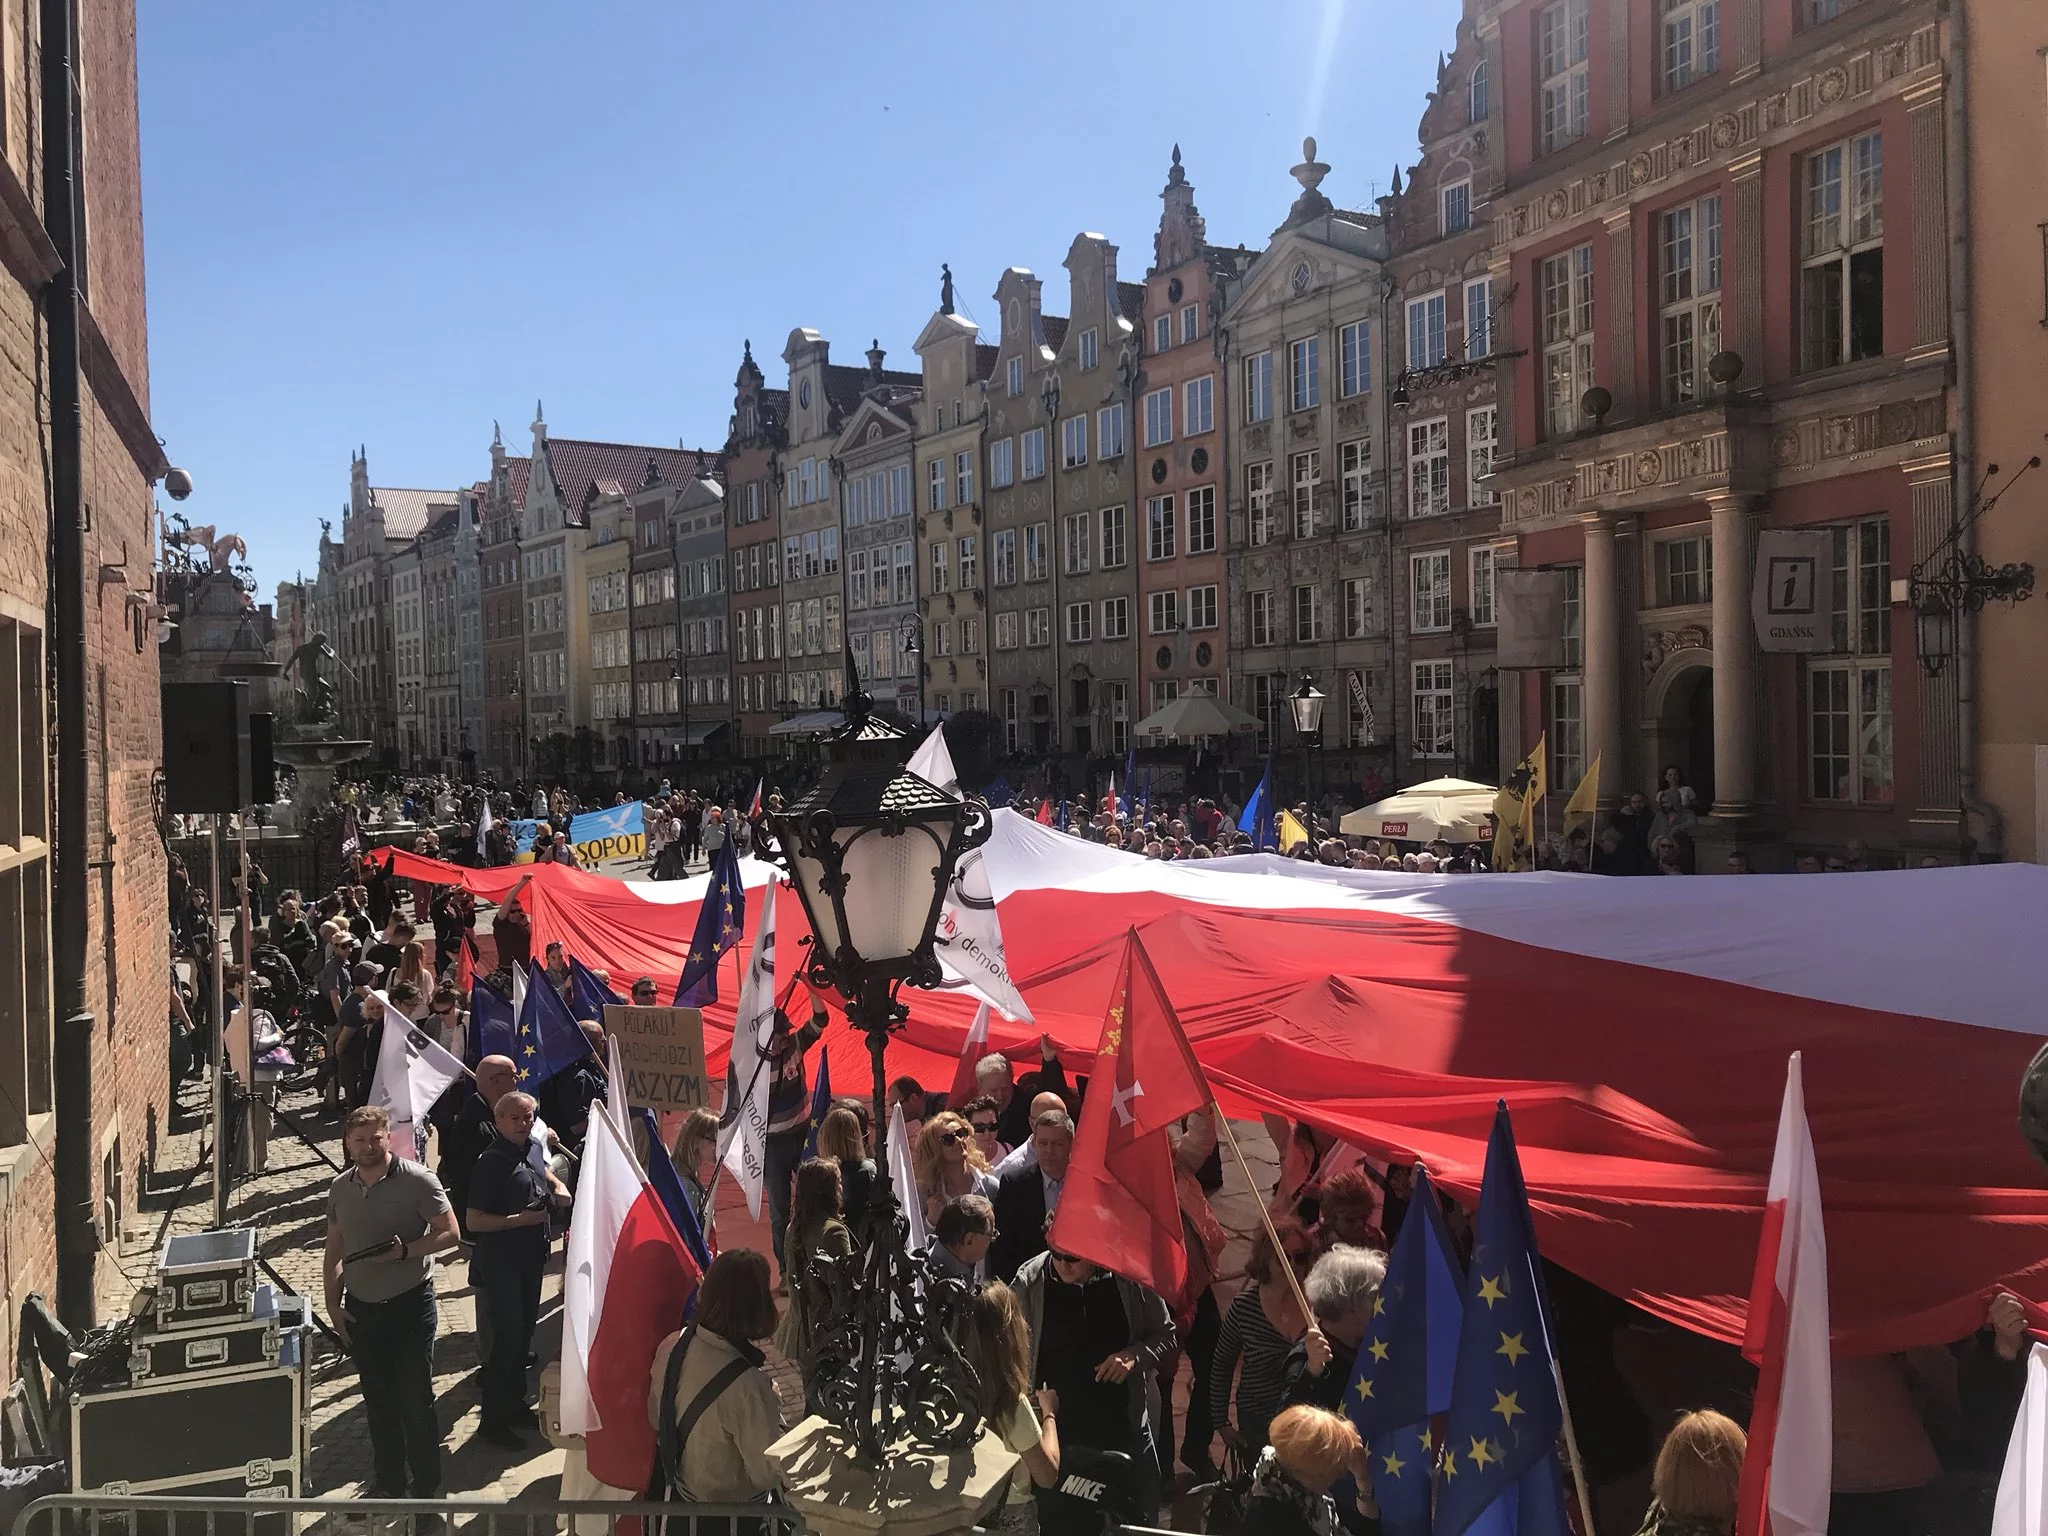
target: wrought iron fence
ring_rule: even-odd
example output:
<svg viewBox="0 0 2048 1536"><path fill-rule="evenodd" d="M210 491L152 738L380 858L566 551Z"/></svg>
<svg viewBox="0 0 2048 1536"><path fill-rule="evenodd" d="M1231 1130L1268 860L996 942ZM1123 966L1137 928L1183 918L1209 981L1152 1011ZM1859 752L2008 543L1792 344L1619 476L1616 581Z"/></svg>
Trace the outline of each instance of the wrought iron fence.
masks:
<svg viewBox="0 0 2048 1536"><path fill-rule="evenodd" d="M453 1530L468 1536L552 1536L557 1531L582 1536L786 1536L811 1536L797 1511L774 1504L713 1504L484 1499L406 1500L315 1498L218 1498L94 1493L54 1495L34 1500L15 1519L9 1536L346 1536L357 1531L385 1536L431 1536Z"/></svg>

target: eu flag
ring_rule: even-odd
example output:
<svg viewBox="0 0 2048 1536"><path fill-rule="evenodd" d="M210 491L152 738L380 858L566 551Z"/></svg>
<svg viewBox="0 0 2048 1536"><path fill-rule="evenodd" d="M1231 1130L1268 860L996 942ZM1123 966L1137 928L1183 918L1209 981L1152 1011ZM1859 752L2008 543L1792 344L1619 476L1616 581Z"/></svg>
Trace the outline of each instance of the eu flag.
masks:
<svg viewBox="0 0 2048 1536"><path fill-rule="evenodd" d="M1238 830L1250 834L1253 840L1254 852L1275 845L1273 794L1273 769L1272 756L1270 751L1262 778L1244 808L1238 824Z"/></svg>
<svg viewBox="0 0 2048 1536"><path fill-rule="evenodd" d="M1055 812L1055 827L1057 831L1064 832L1068 831L1068 810L1066 801L1062 799L1057 806Z"/></svg>
<svg viewBox="0 0 2048 1536"><path fill-rule="evenodd" d="M569 963L571 979L571 991L575 1001L577 1017L602 1022L605 1005L620 1006L625 1002L579 960L571 956Z"/></svg>
<svg viewBox="0 0 2048 1536"><path fill-rule="evenodd" d="M1432 1472L1436 1445L1430 1420L1449 1409L1461 1327L1463 1280L1436 1195L1424 1173L1418 1169L1408 1216L1396 1237L1374 1314L1356 1357L1345 1407L1369 1449L1369 1464L1385 1536L1426 1536L1430 1528Z"/></svg>
<svg viewBox="0 0 2048 1536"><path fill-rule="evenodd" d="M465 1063L473 1070L483 1057L496 1055L517 1061L517 1025L510 1002L480 979L471 986L469 1027L465 1048Z"/></svg>
<svg viewBox="0 0 2048 1536"><path fill-rule="evenodd" d="M805 1153L806 1159L818 1156L818 1140L821 1123L831 1108L833 1099L829 1074L829 1055L821 1050L818 1057L818 1071L809 1114L809 1136Z"/></svg>
<svg viewBox="0 0 2048 1536"><path fill-rule="evenodd" d="M1564 1419L1553 1367L1550 1325L1527 1198L1506 1103L1501 1100L1492 1130L1475 1224L1475 1237L1437 1489L1434 1536L1568 1536L1557 1445Z"/></svg>
<svg viewBox="0 0 2048 1536"><path fill-rule="evenodd" d="M679 1007L700 1007L718 1000L717 975L720 958L740 940L745 925L746 898L734 840L729 837L711 858L710 876L688 955L672 1005Z"/></svg>
<svg viewBox="0 0 2048 1536"><path fill-rule="evenodd" d="M1135 809L1136 790L1135 769L1135 735L1127 742L1127 756L1124 770L1122 798L1119 808L1127 818Z"/></svg>
<svg viewBox="0 0 2048 1536"><path fill-rule="evenodd" d="M590 1054L590 1045L540 963L530 962L524 1010L517 1021L516 1049L512 1052L519 1088L529 1093Z"/></svg>
<svg viewBox="0 0 2048 1536"><path fill-rule="evenodd" d="M651 1109L641 1108L635 1111L647 1140L648 1154L648 1182L672 1220L701 1271L709 1269L712 1256L701 1224L671 1158L666 1154L655 1117Z"/></svg>

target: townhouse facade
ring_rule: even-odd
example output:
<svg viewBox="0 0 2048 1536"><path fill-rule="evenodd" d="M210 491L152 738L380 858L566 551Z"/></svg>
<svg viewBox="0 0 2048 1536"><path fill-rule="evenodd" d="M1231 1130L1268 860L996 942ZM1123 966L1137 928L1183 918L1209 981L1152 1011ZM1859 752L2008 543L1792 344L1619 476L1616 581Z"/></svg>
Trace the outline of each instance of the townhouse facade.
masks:
<svg viewBox="0 0 2048 1536"><path fill-rule="evenodd" d="M365 448L352 456L350 496L344 508L340 558L338 633L330 634L340 659L339 713L345 737L373 742L373 760L396 765L401 748L394 624L392 562L418 537L432 517L455 506L454 491L371 486Z"/></svg>
<svg viewBox="0 0 2048 1536"><path fill-rule="evenodd" d="M913 481L927 489L916 519L915 571L919 573L917 614L925 653L920 659L928 692L927 712L938 717L987 708L989 670L985 495L990 462L986 449L989 381L999 350L979 340L979 327L956 307L951 269L943 269L940 304L915 342L922 369L923 397L916 410L921 432Z"/></svg>
<svg viewBox="0 0 2048 1536"><path fill-rule="evenodd" d="M1955 526L1948 376L1952 362L1945 157L1946 29L1937 4L1770 0L1647 9L1618 0L1500 0L1474 8L1483 65L1499 86L1505 179L1490 205L1496 286L1527 298L1496 313L1495 344L1517 355L1496 381L1513 445L1490 478L1523 565L1566 571L1565 666L1523 672L1502 724L1520 748L1546 739L1552 790L1568 790L1597 757L1603 798L1653 786L1673 766L1712 812L1699 841L1703 868L1734 846L1754 846L1760 867L1856 844L1952 858L1961 840L1956 668L1929 670L1893 586ZM1814 532L1817 650L1761 654L1751 611L1752 554L1763 530Z"/></svg>
<svg viewBox="0 0 2048 1536"><path fill-rule="evenodd" d="M419 538L422 703L421 758L442 773L456 772L461 746L461 672L459 659L456 593L456 537L468 492L458 493L456 505L436 516Z"/></svg>
<svg viewBox="0 0 2048 1536"><path fill-rule="evenodd" d="M582 675L588 678L589 722L578 727L576 765L582 772L623 766L630 760L632 653L630 563L638 524L621 486L613 480L589 486L582 505L586 539L580 562L581 587L575 597L584 607L586 630Z"/></svg>
<svg viewBox="0 0 2048 1536"><path fill-rule="evenodd" d="M673 561L674 610L680 627L680 654L673 665L651 668L652 679L667 686L658 701L651 697L652 683L645 683L657 729L654 763L690 765L709 755L732 752L735 699L736 629L730 606L727 530L728 497L709 463L674 495L668 522ZM658 611L651 600L647 612Z"/></svg>
<svg viewBox="0 0 2048 1536"><path fill-rule="evenodd" d="M392 661L395 692L397 763L408 768L421 763L425 752L425 630L421 614L422 592L422 548L417 536L393 554L390 561Z"/></svg>
<svg viewBox="0 0 2048 1536"><path fill-rule="evenodd" d="M783 668L781 532L784 485L781 470L789 441L789 391L768 388L748 341L735 380L735 403L722 462L727 495L726 531L730 574L730 616L736 752L742 758L765 758L778 746L769 734L780 719L788 694Z"/></svg>
<svg viewBox="0 0 2048 1536"><path fill-rule="evenodd" d="M478 756L485 738L485 664L482 643L480 513L485 484L480 482L461 493L453 539L452 567L454 622L452 665L456 675L454 753L463 777L474 778L478 769Z"/></svg>
<svg viewBox="0 0 2048 1536"><path fill-rule="evenodd" d="M479 505L478 558L482 664L484 687L482 751L485 770L504 781L523 777L530 771L520 529L531 459L508 453L495 423L490 451L491 471Z"/></svg>
<svg viewBox="0 0 2048 1536"><path fill-rule="evenodd" d="M846 642L855 666L876 705L915 720L922 710L922 660L931 640L918 624L913 468L916 457L919 390L900 386L877 390L885 355L877 344L869 353L869 386L847 420L834 447L833 461L845 567ZM934 483L929 493L944 503L948 486Z"/></svg>

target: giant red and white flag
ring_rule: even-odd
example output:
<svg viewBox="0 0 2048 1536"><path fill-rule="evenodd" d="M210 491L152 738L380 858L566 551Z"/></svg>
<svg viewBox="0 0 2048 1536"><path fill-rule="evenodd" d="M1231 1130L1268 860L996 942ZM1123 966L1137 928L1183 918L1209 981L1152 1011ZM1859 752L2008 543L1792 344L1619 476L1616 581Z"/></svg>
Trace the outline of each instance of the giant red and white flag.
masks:
<svg viewBox="0 0 2048 1536"><path fill-rule="evenodd" d="M629 1150L629 1144L601 1098L593 1105L567 1250L563 1292L563 1337L560 1412L563 1430L583 1435L589 1472L600 1483L627 1490L645 1489L653 1466L655 1442L646 1407L652 1361L661 1340L682 1326L684 1308L702 1275Z"/></svg>
<svg viewBox="0 0 2048 1536"><path fill-rule="evenodd" d="M1740 1490L1737 1536L1826 1536L1833 1466L1827 1257L1815 1154L1804 1102L1801 1052L1790 1057L1742 1352L1760 1367Z"/></svg>
<svg viewBox="0 0 2048 1536"><path fill-rule="evenodd" d="M1186 1280L1186 1254L1172 1168L1169 1126L1210 1102L1209 1089L1134 927L1129 932L1102 1029L1094 1071L1048 1243L1053 1250L1091 1260L1170 1299L1178 1295Z"/></svg>

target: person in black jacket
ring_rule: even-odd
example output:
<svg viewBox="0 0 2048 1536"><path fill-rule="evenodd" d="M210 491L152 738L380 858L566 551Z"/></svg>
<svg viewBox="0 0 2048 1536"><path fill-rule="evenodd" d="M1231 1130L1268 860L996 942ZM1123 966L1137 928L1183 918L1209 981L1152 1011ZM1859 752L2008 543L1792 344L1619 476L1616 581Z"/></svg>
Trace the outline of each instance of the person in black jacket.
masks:
<svg viewBox="0 0 2048 1536"><path fill-rule="evenodd" d="M1311 1269L1303 1287L1314 1318L1306 1335L1292 1347L1282 1373L1284 1401L1342 1412L1352 1364L1369 1325L1386 1269L1386 1256L1374 1250L1337 1245L1321 1256Z"/></svg>
<svg viewBox="0 0 2048 1536"><path fill-rule="evenodd" d="M997 1234L988 1256L989 1273L1008 1282L1025 1262L1046 1250L1043 1233L1046 1220L1056 1209L1068 1168L1074 1137L1073 1121L1063 1109L1041 1111L1032 1128L1031 1140L1037 1159L1036 1166L1013 1169L1000 1180L994 1202Z"/></svg>
<svg viewBox="0 0 2048 1536"><path fill-rule="evenodd" d="M998 1051L982 1056L976 1065L976 1092L994 1098L998 1113L997 1141L1006 1148L1016 1148L1031 1135L1030 1104L1036 1094L1053 1091L1065 1099L1070 1087L1049 1035L1044 1035L1040 1043L1040 1068L1034 1073L1027 1073L1021 1082L1013 1082L1010 1060Z"/></svg>

